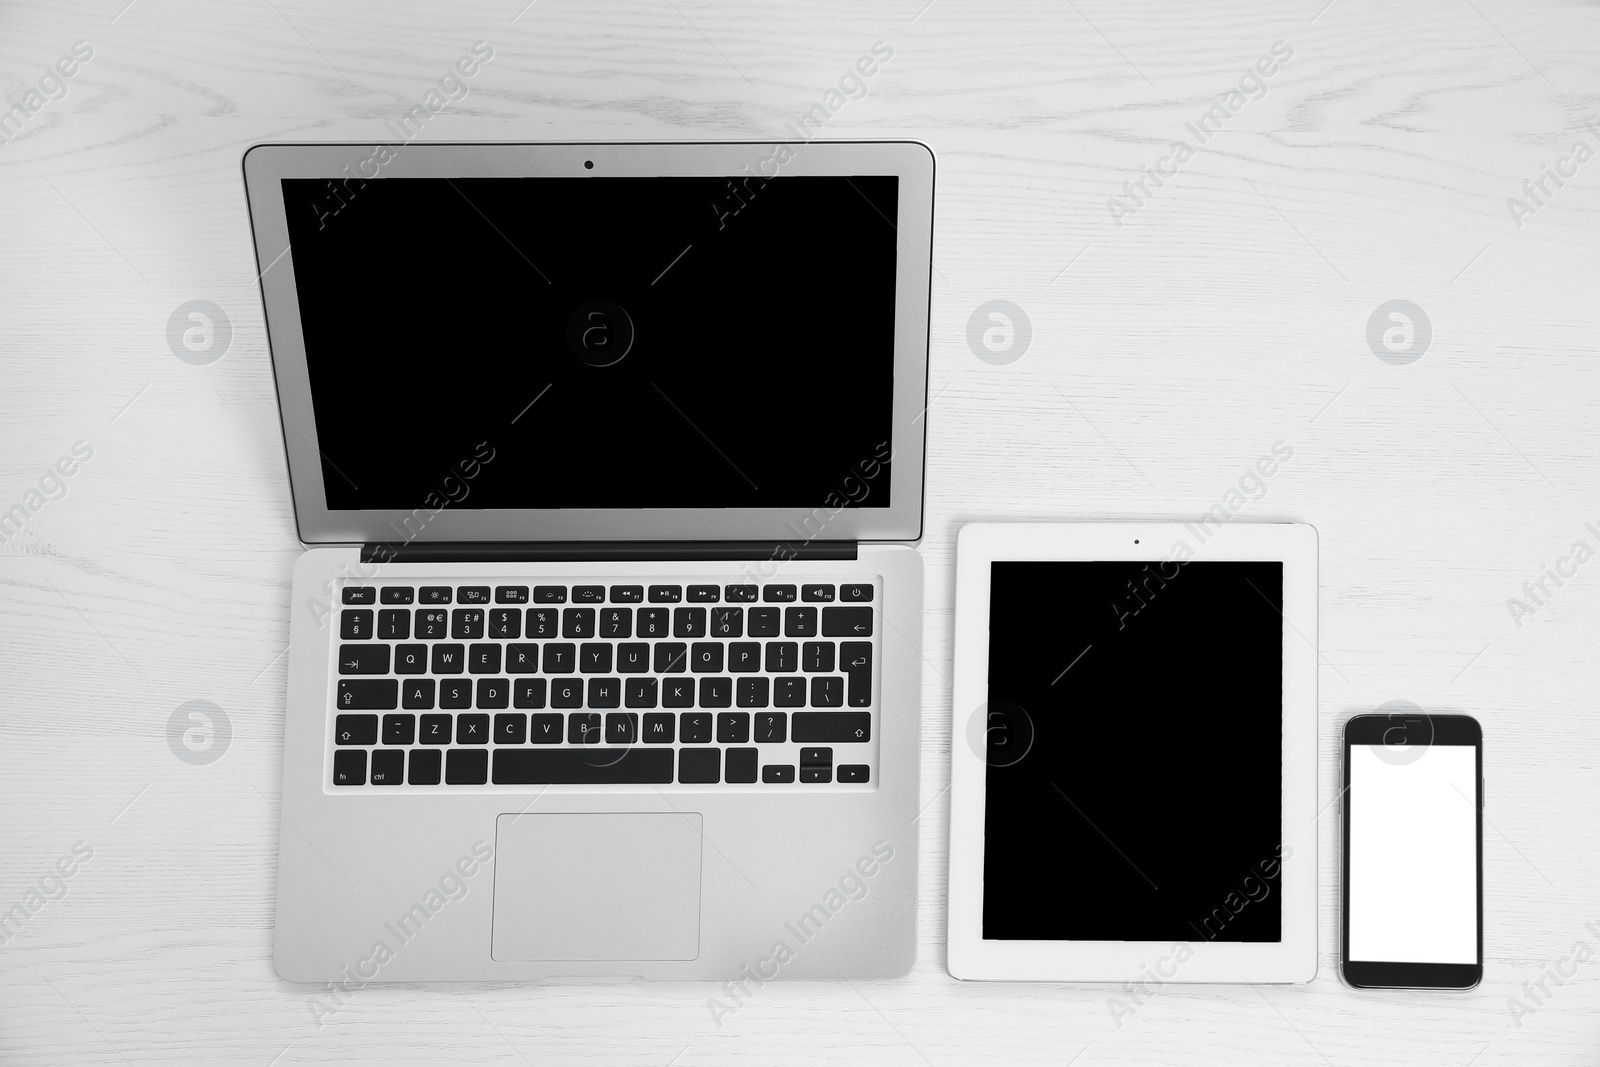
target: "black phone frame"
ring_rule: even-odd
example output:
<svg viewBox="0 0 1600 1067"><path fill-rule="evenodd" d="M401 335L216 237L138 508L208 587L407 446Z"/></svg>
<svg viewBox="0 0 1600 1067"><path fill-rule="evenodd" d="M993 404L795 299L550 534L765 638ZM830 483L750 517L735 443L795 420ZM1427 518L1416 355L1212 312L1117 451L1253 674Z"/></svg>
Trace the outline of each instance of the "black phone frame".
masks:
<svg viewBox="0 0 1600 1067"><path fill-rule="evenodd" d="M1481 725L1470 716L1455 714L1430 714L1419 710L1354 716L1345 723L1341 753L1342 783L1340 795L1342 855L1340 968L1344 981L1354 988L1385 988L1470 989L1481 983L1483 972L1483 749ZM1476 960L1475 964L1352 961L1349 957L1350 885L1350 750L1353 745L1395 745L1472 745L1475 751L1476 795L1473 802L1476 814Z"/></svg>

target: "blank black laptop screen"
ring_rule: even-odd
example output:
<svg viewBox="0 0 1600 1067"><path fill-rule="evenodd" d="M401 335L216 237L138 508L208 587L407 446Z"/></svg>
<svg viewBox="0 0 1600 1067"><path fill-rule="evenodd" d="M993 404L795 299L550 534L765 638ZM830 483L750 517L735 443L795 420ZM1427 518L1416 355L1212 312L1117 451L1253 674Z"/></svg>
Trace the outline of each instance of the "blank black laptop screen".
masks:
<svg viewBox="0 0 1600 1067"><path fill-rule="evenodd" d="M458 507L472 509L741 508L889 507L898 184L894 176L783 176L731 186L726 178L382 178L364 183L286 178L283 188L328 509L414 509L437 491L441 479L487 444L495 454Z"/></svg>
<svg viewBox="0 0 1600 1067"><path fill-rule="evenodd" d="M983 928L984 939L1185 942L1279 942L1281 937L1283 657L1283 563L1262 561L1120 562L993 562L992 567L986 750Z"/></svg>

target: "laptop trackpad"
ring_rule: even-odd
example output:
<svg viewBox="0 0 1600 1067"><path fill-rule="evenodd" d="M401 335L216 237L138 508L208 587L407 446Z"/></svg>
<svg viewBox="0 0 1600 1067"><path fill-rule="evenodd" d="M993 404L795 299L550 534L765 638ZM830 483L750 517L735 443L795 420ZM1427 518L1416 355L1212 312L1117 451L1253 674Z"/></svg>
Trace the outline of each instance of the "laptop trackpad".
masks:
<svg viewBox="0 0 1600 1067"><path fill-rule="evenodd" d="M493 912L492 957L498 961L684 961L699 955L702 818L698 813L668 813L504 814L498 817Z"/></svg>

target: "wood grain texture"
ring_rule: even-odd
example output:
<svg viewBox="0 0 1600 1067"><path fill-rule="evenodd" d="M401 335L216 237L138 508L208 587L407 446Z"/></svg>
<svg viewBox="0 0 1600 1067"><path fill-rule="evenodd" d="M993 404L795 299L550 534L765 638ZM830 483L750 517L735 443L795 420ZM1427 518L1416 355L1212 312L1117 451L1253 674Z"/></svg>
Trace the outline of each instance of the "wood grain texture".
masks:
<svg viewBox="0 0 1600 1067"><path fill-rule="evenodd" d="M1600 1047L1600 962L1589 962L1520 1020L1507 1003L1600 921L1599 563L1590 563L1519 628L1505 605L1600 517L1599 269L1600 161L1590 160L1518 228L1505 203L1581 138L1600 149L1600 9L1571 2L1333 0L1291 5L1067 2L745 5L713 0L418 4L100 0L0 10L0 88L9 107L79 39L95 55L0 153L0 510L18 501L77 440L95 454L0 552L5 698L0 737L0 910L20 900L78 840L95 854L0 952L0 1060L8 1064L116 1063L961 1064L1592 1064ZM830 136L923 138L939 153L928 462L920 962L903 982L769 985L719 1029L706 1011L709 985L645 984L366 988L319 1028L302 989L274 976L271 952L288 587L296 546L238 161L261 139L373 139L479 38L496 49L466 97L428 123L426 139L775 138L880 38L895 56L832 121ZM1321 794L1332 800L1338 724L1393 697L1477 715L1487 733L1486 980L1472 994L1353 993L1337 981L1333 815L1321 819L1321 975L1305 988L1167 987L1118 1025L1106 1008L1117 988L957 984L943 972L953 532L973 518L1190 518L1212 505L1279 439L1295 451L1246 516L1314 522L1322 534ZM1106 205L1279 40L1294 57L1121 226ZM177 361L165 342L172 310L197 297L222 306L235 330L226 358L203 368ZM1406 367L1379 362L1364 338L1374 308L1399 297L1426 308L1435 335L1423 359ZM222 761L190 767L167 749L167 717L192 698L225 708L234 736ZM1026 309L1032 347L1007 367L979 362L965 340L973 309L998 297ZM817 315L850 296L850 263L813 293ZM403 347L404 332L377 330L376 347Z"/></svg>

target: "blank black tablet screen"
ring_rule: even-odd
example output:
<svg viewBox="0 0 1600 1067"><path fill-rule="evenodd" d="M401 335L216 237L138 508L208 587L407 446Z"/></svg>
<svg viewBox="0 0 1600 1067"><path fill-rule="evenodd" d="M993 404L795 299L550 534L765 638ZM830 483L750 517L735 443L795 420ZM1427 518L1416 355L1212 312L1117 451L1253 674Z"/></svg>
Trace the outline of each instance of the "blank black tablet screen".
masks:
<svg viewBox="0 0 1600 1067"><path fill-rule="evenodd" d="M898 177L785 175L735 184L721 177L383 178L363 183L289 178L282 183L328 509L418 509L464 459L494 455L456 509L760 508L889 507L894 385Z"/></svg>
<svg viewBox="0 0 1600 1067"><path fill-rule="evenodd" d="M1076 562L994 562L992 568L986 755L983 938L988 939L1275 942L1281 940L1282 587L1282 562L1193 561L1184 563Z"/></svg>

